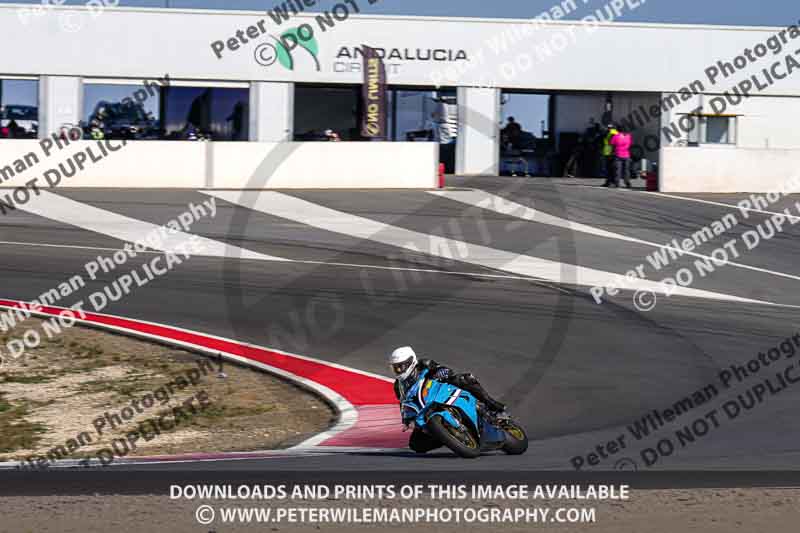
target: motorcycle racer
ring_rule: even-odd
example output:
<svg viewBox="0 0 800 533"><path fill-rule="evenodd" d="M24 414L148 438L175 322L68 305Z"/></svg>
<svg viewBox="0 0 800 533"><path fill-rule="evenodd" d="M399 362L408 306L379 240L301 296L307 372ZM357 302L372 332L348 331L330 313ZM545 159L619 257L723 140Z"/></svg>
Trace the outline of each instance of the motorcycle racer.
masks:
<svg viewBox="0 0 800 533"><path fill-rule="evenodd" d="M470 373L457 374L449 367L442 365L431 359L420 359L409 345L395 349L389 356L389 364L395 378L394 389L396 397L400 400L404 397L405 391L415 383L419 374L423 369L427 369L429 378L453 385L470 393L488 409L489 415L496 418L504 415L505 405L490 396L475 377ZM418 428L414 428L409 441L409 447L420 454L437 448L441 446L440 442Z"/></svg>

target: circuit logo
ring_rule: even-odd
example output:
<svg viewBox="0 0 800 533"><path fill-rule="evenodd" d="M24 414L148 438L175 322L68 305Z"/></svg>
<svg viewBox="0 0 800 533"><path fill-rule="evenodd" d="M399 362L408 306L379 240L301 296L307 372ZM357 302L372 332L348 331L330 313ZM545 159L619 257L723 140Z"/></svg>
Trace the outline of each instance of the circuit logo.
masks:
<svg viewBox="0 0 800 533"><path fill-rule="evenodd" d="M295 58L294 54L297 49L301 49L308 53L314 61L317 71L322 70L318 58L319 46L313 33L306 32L303 26L299 28L293 28L286 31L278 37L270 35L274 42L264 42L257 46L254 53L255 61L263 67L269 67L278 62L288 70L295 70Z"/></svg>

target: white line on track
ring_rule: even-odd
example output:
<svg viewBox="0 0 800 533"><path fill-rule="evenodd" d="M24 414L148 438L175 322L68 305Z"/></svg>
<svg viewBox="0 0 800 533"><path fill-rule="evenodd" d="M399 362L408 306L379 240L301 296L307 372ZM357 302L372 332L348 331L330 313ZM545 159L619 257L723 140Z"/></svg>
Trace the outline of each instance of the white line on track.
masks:
<svg viewBox="0 0 800 533"><path fill-rule="evenodd" d="M722 202L717 202L695 198L673 195L657 192L647 192L646 194L687 201L712 205L720 206L737 210L747 211L759 213L767 215L778 215L786 217L790 219L800 220L800 216L788 215L784 213L763 210L750 208L741 208L737 205L733 204L729 204Z"/></svg>
<svg viewBox="0 0 800 533"><path fill-rule="evenodd" d="M143 239L153 232L160 232L162 226L129 217L45 191L41 191L40 196L19 208L36 215L97 233L113 237L125 242L134 243ZM187 244L193 238L203 251L194 255L218 257L236 257L276 261L287 261L282 258L270 256L217 241L180 231L166 232L160 247L161 251L177 253L188 248Z"/></svg>
<svg viewBox="0 0 800 533"><path fill-rule="evenodd" d="M443 257L515 274L533 277L548 281L591 287L617 283L620 275L613 273L510 252L414 231L325 207L293 196L271 191L256 192L226 191L203 191L203 193L237 205L325 230L439 257ZM748 299L726 294L685 287L674 287L669 294L716 300L773 305L769 302ZM626 283L633 290L646 290L666 294L665 287L660 283L648 280L636 279Z"/></svg>
<svg viewBox="0 0 800 533"><path fill-rule="evenodd" d="M22 246L27 247L37 247L54 248L69 249L84 250L107 251L117 251L121 248L102 247L58 244L22 242L6 241L0 241L0 245ZM141 253L160 254L164 253L160 251L156 251L146 250Z"/></svg>
<svg viewBox="0 0 800 533"><path fill-rule="evenodd" d="M281 259L243 258L247 260L271 261L282 263L305 264L348 268L369 269L391 271L404 271L409 272L471 277L479 277L493 279L524 280L540 280L531 276L520 276L501 274L491 274L479 272L472 272L450 271L435 269L427 269L404 267L395 267L376 265L305 260ZM32 243L8 241L0 241L0 246L5 245L14 246L56 248L68 249L102 251L118 251L119 248L100 247L43 243ZM141 253L160 254L165 252L147 250Z"/></svg>
<svg viewBox="0 0 800 533"><path fill-rule="evenodd" d="M545 224L602 237L626 241L667 250L671 250L694 257L714 261L712 257L674 247L640 239L613 232L611 232L538 211L530 207L519 204L499 196L476 190L469 191L427 191L431 194L495 212L533 222ZM765 269L731 261L725 265L775 276L800 281L800 276Z"/></svg>

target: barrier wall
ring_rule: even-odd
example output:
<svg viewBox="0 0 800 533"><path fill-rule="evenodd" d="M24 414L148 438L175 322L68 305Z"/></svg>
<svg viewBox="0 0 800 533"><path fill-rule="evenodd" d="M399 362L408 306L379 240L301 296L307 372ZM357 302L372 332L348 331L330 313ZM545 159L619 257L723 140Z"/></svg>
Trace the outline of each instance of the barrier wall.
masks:
<svg viewBox="0 0 800 533"><path fill-rule="evenodd" d="M123 145L121 141L77 141L59 150L55 146L47 156L39 140L0 140L0 187L20 186L37 177L37 186L47 187L49 183L61 187L199 188L272 188L436 188L438 181L438 143L375 142L303 143L268 143L165 141L132 141ZM79 159L83 159L83 170L72 168Z"/></svg>
<svg viewBox="0 0 800 533"><path fill-rule="evenodd" d="M723 147L666 147L661 150L659 185L660 192L724 193L745 192L768 192L774 190L782 190L800 174L800 150L758 149ZM800 192L800 187L794 185L789 192Z"/></svg>

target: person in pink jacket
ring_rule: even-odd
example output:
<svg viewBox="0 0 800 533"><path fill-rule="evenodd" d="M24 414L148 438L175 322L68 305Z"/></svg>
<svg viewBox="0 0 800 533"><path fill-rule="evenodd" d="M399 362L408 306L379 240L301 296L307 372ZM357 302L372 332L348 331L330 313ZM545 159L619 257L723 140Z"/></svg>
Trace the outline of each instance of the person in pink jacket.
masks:
<svg viewBox="0 0 800 533"><path fill-rule="evenodd" d="M619 187L620 179L624 180L626 187L630 189L631 185L629 177L630 175L631 155L630 150L632 143L632 136L625 125L618 127L619 133L613 137L610 141L611 146L613 147L615 160L614 163L614 176L610 186Z"/></svg>

